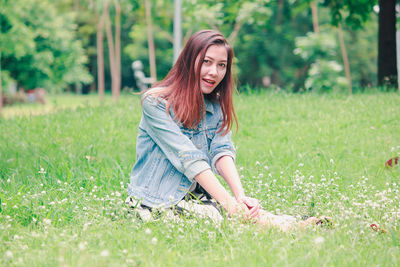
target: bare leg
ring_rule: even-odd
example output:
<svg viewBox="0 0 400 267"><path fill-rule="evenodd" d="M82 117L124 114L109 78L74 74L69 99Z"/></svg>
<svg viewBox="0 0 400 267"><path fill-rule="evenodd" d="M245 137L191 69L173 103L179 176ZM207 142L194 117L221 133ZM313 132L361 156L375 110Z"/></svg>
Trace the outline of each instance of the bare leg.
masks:
<svg viewBox="0 0 400 267"><path fill-rule="evenodd" d="M297 221L295 217L288 215L276 215L271 213L264 210L260 210L260 216L256 219L256 223L257 223L263 226L267 226L269 228L274 227L280 229L281 231L288 232L289 230L300 229L304 229L309 227L318 225L331 227L333 226L331 218L325 217L318 218L316 217L311 217L305 220L301 221Z"/></svg>

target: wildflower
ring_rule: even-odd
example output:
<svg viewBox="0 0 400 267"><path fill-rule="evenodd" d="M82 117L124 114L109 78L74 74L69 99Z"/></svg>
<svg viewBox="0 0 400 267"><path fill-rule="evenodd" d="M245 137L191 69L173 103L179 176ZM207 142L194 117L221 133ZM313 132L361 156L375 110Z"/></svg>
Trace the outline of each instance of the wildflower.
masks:
<svg viewBox="0 0 400 267"><path fill-rule="evenodd" d="M110 253L109 252L108 250L103 250L100 254L101 257L108 257Z"/></svg>
<svg viewBox="0 0 400 267"><path fill-rule="evenodd" d="M148 227L145 231L146 234L151 234L151 231Z"/></svg>
<svg viewBox="0 0 400 267"><path fill-rule="evenodd" d="M122 194L117 191L115 193L116 198L117 197L120 197L121 195Z"/></svg>
<svg viewBox="0 0 400 267"><path fill-rule="evenodd" d="M128 250L126 249L125 248L122 252L125 254L127 254Z"/></svg>
<svg viewBox="0 0 400 267"><path fill-rule="evenodd" d="M260 165L260 162L258 161L256 161L256 165Z"/></svg>
<svg viewBox="0 0 400 267"><path fill-rule="evenodd" d="M10 183L11 181L9 177L7 180L7 183Z"/></svg>
<svg viewBox="0 0 400 267"><path fill-rule="evenodd" d="M156 237L153 237L152 239L152 243L154 244L158 243L156 242L158 241Z"/></svg>
<svg viewBox="0 0 400 267"><path fill-rule="evenodd" d="M320 236L316 238L315 237L314 242L317 246L318 245L322 244L324 242L324 238Z"/></svg>
<svg viewBox="0 0 400 267"><path fill-rule="evenodd" d="M44 219L43 222L45 225L51 225L51 219Z"/></svg>
<svg viewBox="0 0 400 267"><path fill-rule="evenodd" d="M78 248L80 249L78 250L82 250L81 251L86 249L87 242L86 241L84 242L79 243Z"/></svg>
<svg viewBox="0 0 400 267"><path fill-rule="evenodd" d="M303 163L299 163L298 166L299 167L303 167L305 165Z"/></svg>
<svg viewBox="0 0 400 267"><path fill-rule="evenodd" d="M6 250L6 257L10 259L13 257L13 253L12 252L8 250L7 252Z"/></svg>
<svg viewBox="0 0 400 267"><path fill-rule="evenodd" d="M40 174L45 174L46 172L42 166L38 172Z"/></svg>

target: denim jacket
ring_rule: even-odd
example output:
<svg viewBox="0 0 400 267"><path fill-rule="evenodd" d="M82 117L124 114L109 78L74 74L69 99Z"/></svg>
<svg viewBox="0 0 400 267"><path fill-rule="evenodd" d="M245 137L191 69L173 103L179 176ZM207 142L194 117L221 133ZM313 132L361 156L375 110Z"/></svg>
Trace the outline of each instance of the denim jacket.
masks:
<svg viewBox="0 0 400 267"><path fill-rule="evenodd" d="M178 203L187 193L194 181L194 177L203 171L211 168L213 172L218 174L215 164L220 157L227 155L235 159L235 150L232 142L230 131L225 135L217 131L221 128L223 115L219 103L206 100L206 114L196 129L189 129L173 120L173 110L171 106L169 115L166 111L166 100L162 98L151 95L153 89L144 95L142 103L142 117L140 123L136 146L136 162L131 173L131 179L128 189L128 194L139 201L144 205L151 207L169 207Z"/></svg>

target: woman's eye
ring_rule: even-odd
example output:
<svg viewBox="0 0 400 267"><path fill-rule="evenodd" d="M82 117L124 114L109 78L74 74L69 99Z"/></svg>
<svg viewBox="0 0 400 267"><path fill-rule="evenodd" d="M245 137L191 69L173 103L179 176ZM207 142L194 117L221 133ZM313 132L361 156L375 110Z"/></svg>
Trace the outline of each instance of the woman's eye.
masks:
<svg viewBox="0 0 400 267"><path fill-rule="evenodd" d="M226 64L224 63L220 63L219 66L223 68L227 67L226 66Z"/></svg>
<svg viewBox="0 0 400 267"><path fill-rule="evenodd" d="M209 63L210 61L211 60L204 59L203 63L204 62L205 63Z"/></svg>

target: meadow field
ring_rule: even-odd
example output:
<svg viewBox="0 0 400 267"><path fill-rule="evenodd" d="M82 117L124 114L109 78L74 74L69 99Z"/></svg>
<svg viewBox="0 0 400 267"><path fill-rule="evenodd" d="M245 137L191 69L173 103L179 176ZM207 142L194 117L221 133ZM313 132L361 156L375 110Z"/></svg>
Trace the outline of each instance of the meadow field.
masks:
<svg viewBox="0 0 400 267"><path fill-rule="evenodd" d="M180 221L163 220L143 222L127 211L124 202L131 169L135 161L135 145L141 113L140 97L136 95L123 95L118 104L113 104L109 97L101 106L96 96L50 96L46 106L32 105L3 108L0 121L0 266L298 266L400 266L400 166L385 167L386 160L400 155L400 95L396 93L372 93L345 95L288 94L282 93L260 92L241 94L234 99L240 127L232 134L237 151L237 166L248 195L259 199L264 208L279 214L290 214L298 217L327 215L334 219L334 229L314 228L283 233L276 229L264 229L252 224L229 220L217 225L206 219L185 218ZM386 232L374 231L370 224L375 224Z"/></svg>

